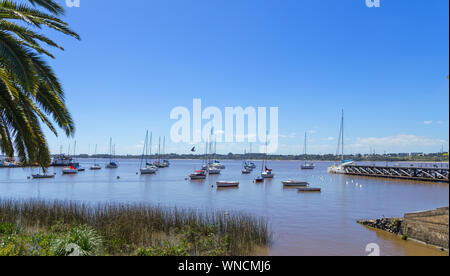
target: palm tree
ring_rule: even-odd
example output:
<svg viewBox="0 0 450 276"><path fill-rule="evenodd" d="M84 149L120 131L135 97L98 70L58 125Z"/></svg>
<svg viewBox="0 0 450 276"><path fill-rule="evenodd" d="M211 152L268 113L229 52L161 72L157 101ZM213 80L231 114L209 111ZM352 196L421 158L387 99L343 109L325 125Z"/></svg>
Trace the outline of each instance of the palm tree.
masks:
<svg viewBox="0 0 450 276"><path fill-rule="evenodd" d="M58 135L55 125L62 129L67 136L73 136L75 128L73 120L65 104L65 99L62 86L52 69L44 59L44 57L55 58L42 44L62 50L65 50L49 38L35 31L44 28L50 28L80 40L78 35L69 28L67 23L58 18L65 13L63 8L52 0L28 0L29 4L6 0L0 0L0 150L9 157L18 156L23 163L37 163L45 170L50 164L50 152L41 126L42 122L56 135Z"/></svg>

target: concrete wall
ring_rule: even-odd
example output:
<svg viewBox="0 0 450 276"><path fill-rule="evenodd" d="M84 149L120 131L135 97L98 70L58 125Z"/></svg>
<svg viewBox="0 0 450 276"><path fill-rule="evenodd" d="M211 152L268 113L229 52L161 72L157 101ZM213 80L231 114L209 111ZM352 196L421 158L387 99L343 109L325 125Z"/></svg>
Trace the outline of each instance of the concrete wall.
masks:
<svg viewBox="0 0 450 276"><path fill-rule="evenodd" d="M449 207L429 211L405 214L402 225L402 233L407 235L410 238L422 241L426 243L441 247L449 250Z"/></svg>

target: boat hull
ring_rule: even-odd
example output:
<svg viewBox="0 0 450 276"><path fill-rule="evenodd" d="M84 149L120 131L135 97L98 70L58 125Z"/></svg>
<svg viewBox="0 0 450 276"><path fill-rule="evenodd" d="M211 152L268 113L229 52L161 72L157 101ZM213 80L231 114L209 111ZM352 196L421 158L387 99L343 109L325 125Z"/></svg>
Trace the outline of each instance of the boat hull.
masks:
<svg viewBox="0 0 450 276"><path fill-rule="evenodd" d="M286 187L307 187L309 184L307 182L297 181L283 181L282 184Z"/></svg>
<svg viewBox="0 0 450 276"><path fill-rule="evenodd" d="M216 184L218 188L222 188L237 187L239 186L239 182L225 182L221 181L223 182L217 182Z"/></svg>
<svg viewBox="0 0 450 276"><path fill-rule="evenodd" d="M54 175L42 175L38 174L36 175L32 175L32 178L35 179L48 179L53 178L56 176Z"/></svg>
<svg viewBox="0 0 450 276"><path fill-rule="evenodd" d="M299 187L298 192L321 192L321 188L300 188Z"/></svg>

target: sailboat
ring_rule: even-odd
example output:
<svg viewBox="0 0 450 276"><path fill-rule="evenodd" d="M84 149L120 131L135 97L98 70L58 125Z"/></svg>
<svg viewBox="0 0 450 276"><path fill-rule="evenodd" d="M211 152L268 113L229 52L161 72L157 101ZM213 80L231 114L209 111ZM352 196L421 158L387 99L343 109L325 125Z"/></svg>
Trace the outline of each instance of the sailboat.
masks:
<svg viewBox="0 0 450 276"><path fill-rule="evenodd" d="M115 149L113 150L112 142L112 138L110 138L110 146L109 144L110 150L110 161L106 166L106 168L110 169L114 169L118 168L118 164L117 163L113 161L113 153L115 153Z"/></svg>
<svg viewBox="0 0 450 276"><path fill-rule="evenodd" d="M161 137L159 137L158 155L158 160L154 162L154 165L159 168L165 168L169 166L169 162L166 160L162 160L161 155L162 157L161 150ZM164 139L164 146L162 147L165 147L165 136Z"/></svg>
<svg viewBox="0 0 450 276"><path fill-rule="evenodd" d="M219 166L213 165L217 163L214 163L210 161L215 157L213 153L212 146L213 144L211 143L213 142L209 143L209 155L207 155L207 159L208 169L207 167L208 174L213 175L217 175L221 173L221 167L223 166Z"/></svg>
<svg viewBox="0 0 450 276"><path fill-rule="evenodd" d="M301 164L301 169L304 170L312 170L316 167L315 166L313 163L305 161L305 162L302 166ZM305 159L307 156L307 152L306 148L307 142L307 133L305 133L304 148L304 153Z"/></svg>
<svg viewBox="0 0 450 276"><path fill-rule="evenodd" d="M346 173L345 168L345 166L355 163L354 162L353 160L344 160L344 110L342 110L342 114L340 132L339 136L337 152L336 155L339 155L339 152L341 152L341 164L335 165L332 166L328 168L328 173L337 174L344 174Z"/></svg>
<svg viewBox="0 0 450 276"><path fill-rule="evenodd" d="M74 162L72 162L72 163L62 169L62 173L65 174L77 174L78 172L78 163ZM70 154L70 145L69 143L68 151ZM75 150L74 148L74 156L75 154L76 148ZM76 140L75 142L75 149L76 147Z"/></svg>
<svg viewBox="0 0 450 276"><path fill-rule="evenodd" d="M78 162L75 162L74 167L80 172L81 172L85 171L85 167L84 169L81 165L80 166ZM77 144L75 140L74 145L74 158L76 155L76 146Z"/></svg>
<svg viewBox="0 0 450 276"><path fill-rule="evenodd" d="M248 164L246 160L246 151L244 151L243 163L242 174L250 174L252 171L252 169Z"/></svg>
<svg viewBox="0 0 450 276"><path fill-rule="evenodd" d="M147 131L144 143L143 152L141 159L141 163L140 168L141 175L155 174L158 168L148 162L148 131ZM142 164L144 161L145 159L145 165L143 168Z"/></svg>
<svg viewBox="0 0 450 276"><path fill-rule="evenodd" d="M90 170L101 170L101 167L98 163L97 165L95 158L94 161L94 165L90 167ZM95 147L95 151L94 156L98 155L97 154L97 144Z"/></svg>
<svg viewBox="0 0 450 276"><path fill-rule="evenodd" d="M267 154L268 140L268 136L266 133L266 150L265 155L262 166L262 170L261 177L265 179L270 179L274 177L273 170L268 168L267 165Z"/></svg>

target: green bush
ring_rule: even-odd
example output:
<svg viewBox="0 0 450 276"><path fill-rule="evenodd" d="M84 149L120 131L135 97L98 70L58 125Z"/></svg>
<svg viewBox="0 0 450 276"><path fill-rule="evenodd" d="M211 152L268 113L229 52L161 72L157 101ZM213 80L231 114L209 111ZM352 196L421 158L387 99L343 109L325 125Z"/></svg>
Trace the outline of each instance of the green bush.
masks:
<svg viewBox="0 0 450 276"><path fill-rule="evenodd" d="M87 227L84 226L80 227L75 227L71 229L60 238L56 240L53 249L53 253L57 256L67 256L71 255L82 256L90 256L100 254L102 249L102 241L100 237L94 229Z"/></svg>

